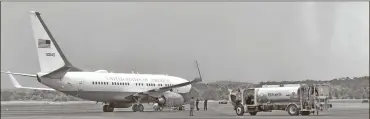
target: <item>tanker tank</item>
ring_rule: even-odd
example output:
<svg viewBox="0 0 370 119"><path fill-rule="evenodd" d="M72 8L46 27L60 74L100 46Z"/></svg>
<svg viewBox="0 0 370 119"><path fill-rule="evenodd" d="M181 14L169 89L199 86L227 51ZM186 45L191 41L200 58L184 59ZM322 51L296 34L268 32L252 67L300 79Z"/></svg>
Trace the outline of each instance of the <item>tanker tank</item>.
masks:
<svg viewBox="0 0 370 119"><path fill-rule="evenodd" d="M299 102L299 95L298 95L300 87L270 87L266 88L256 88L255 91L257 98L257 102L260 103L265 103L269 102L269 103L294 102Z"/></svg>

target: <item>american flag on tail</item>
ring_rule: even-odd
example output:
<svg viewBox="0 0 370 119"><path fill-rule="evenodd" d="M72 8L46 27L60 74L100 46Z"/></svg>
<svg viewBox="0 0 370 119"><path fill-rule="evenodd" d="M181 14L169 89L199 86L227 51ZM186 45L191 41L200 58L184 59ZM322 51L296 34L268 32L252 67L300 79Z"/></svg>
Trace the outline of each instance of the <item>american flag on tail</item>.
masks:
<svg viewBox="0 0 370 119"><path fill-rule="evenodd" d="M50 48L51 44L51 40L42 39L38 39L38 48Z"/></svg>

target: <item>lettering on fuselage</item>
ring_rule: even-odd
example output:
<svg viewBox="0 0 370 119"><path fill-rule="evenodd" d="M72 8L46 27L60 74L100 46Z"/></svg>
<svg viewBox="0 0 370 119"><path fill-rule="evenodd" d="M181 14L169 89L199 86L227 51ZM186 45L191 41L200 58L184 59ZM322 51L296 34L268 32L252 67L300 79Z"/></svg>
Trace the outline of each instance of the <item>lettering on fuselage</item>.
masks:
<svg viewBox="0 0 370 119"><path fill-rule="evenodd" d="M275 96L282 96L282 93L268 93L269 98L270 97Z"/></svg>
<svg viewBox="0 0 370 119"><path fill-rule="evenodd" d="M150 79L150 80L146 78L131 78L127 77L123 78L124 77L113 76L115 77L107 77L106 76L107 80L118 81L124 81L139 82L150 82L148 81L152 82L165 83L169 82L168 80L164 79Z"/></svg>
<svg viewBox="0 0 370 119"><path fill-rule="evenodd" d="M46 53L46 56L51 56L55 57L55 53Z"/></svg>

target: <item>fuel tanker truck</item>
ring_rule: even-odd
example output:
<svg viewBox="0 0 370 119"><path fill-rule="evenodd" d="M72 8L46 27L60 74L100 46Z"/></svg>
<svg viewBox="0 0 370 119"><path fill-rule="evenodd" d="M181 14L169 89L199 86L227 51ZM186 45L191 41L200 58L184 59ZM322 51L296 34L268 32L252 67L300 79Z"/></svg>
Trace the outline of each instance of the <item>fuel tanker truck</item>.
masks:
<svg viewBox="0 0 370 119"><path fill-rule="evenodd" d="M319 111L326 111L332 107L329 101L330 85L326 84L312 84L308 85L304 84L286 84L284 85L264 85L260 88L238 89L230 90L229 98L229 102L233 105L237 115L242 116L246 112L253 116L257 114L257 112L270 112L273 110L278 110L287 111L289 115L293 116L302 115L309 115L316 112L317 116Z"/></svg>

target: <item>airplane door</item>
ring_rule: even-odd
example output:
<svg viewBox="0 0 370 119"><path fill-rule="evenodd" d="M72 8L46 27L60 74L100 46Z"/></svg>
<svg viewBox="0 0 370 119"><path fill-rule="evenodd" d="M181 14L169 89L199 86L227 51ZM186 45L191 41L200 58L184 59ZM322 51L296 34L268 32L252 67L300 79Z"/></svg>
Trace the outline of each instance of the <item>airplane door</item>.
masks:
<svg viewBox="0 0 370 119"><path fill-rule="evenodd" d="M80 80L79 79L77 86L77 95L75 96L79 96L79 93L83 91L83 87L84 81Z"/></svg>

